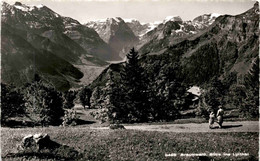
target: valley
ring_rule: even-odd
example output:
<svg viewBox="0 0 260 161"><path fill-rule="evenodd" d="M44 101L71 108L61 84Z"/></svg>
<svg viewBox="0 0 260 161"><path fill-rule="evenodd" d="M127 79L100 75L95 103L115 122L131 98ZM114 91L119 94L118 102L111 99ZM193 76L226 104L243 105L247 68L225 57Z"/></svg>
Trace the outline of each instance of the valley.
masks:
<svg viewBox="0 0 260 161"><path fill-rule="evenodd" d="M258 160L259 110L259 2L218 2L212 6L213 2L184 2L162 1L143 2L113 1L93 1L65 1L61 2L51 1L3 2L1 7L1 160L76 160L80 161L93 160L200 160ZM230 9L240 13L228 14ZM239 3L247 4L248 8ZM201 5L199 11L197 4Z"/></svg>

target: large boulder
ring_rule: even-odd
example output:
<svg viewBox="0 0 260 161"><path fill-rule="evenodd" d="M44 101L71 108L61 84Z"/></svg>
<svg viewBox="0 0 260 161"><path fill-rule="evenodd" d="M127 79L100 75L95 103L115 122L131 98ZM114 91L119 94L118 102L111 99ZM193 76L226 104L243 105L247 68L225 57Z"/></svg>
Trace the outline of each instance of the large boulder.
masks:
<svg viewBox="0 0 260 161"><path fill-rule="evenodd" d="M44 148L48 148L53 142L50 139L49 135L48 134L44 134L40 133L39 134L31 135L31 134L26 136L23 138L21 143L19 147L20 150L27 150L29 149L33 151L38 151Z"/></svg>
<svg viewBox="0 0 260 161"><path fill-rule="evenodd" d="M81 154L76 150L72 147L65 145L60 144L50 139L50 136L47 134L38 133L40 134L29 135L25 136L22 140L22 141L18 147L17 146L18 153L13 153L8 156L17 157L21 157L30 158L28 159L33 158L32 160L42 160L43 158L47 158L53 160L80 160L81 157L82 159L82 154Z"/></svg>
<svg viewBox="0 0 260 161"><path fill-rule="evenodd" d="M33 135L30 134L30 135L25 136L22 140L21 144L21 148L24 149L28 148L26 147L31 147L35 145L35 143L33 139Z"/></svg>

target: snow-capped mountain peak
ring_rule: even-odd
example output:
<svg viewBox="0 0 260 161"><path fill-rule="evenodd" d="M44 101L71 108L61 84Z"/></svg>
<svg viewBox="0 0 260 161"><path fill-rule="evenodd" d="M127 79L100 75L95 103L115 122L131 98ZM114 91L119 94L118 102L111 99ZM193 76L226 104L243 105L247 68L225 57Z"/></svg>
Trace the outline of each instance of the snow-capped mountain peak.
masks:
<svg viewBox="0 0 260 161"><path fill-rule="evenodd" d="M110 24L113 23L119 23L125 20L121 19L123 18L117 17L111 17L113 18L99 19L93 20L86 23L88 25L93 26L91 28L95 26L96 25L100 24L104 24L108 22L110 22Z"/></svg>
<svg viewBox="0 0 260 161"><path fill-rule="evenodd" d="M139 21L137 19L133 18L128 18L130 19L124 18L124 20L127 24L128 23Z"/></svg>
<svg viewBox="0 0 260 161"><path fill-rule="evenodd" d="M100 19L96 20L96 22L103 23L107 21L107 19Z"/></svg>
<svg viewBox="0 0 260 161"><path fill-rule="evenodd" d="M164 19L163 23L165 23L169 21L183 22L182 21L182 20L180 16L173 15L175 16L168 16Z"/></svg>
<svg viewBox="0 0 260 161"><path fill-rule="evenodd" d="M221 16L221 14L215 13L211 13L210 15L209 24L212 24L215 20L217 17Z"/></svg>
<svg viewBox="0 0 260 161"><path fill-rule="evenodd" d="M193 21L203 22L208 21L209 22L213 21L222 14L214 13L209 13L211 14L207 14L201 15L195 18L194 19Z"/></svg>
<svg viewBox="0 0 260 161"><path fill-rule="evenodd" d="M114 17L116 18L112 18L117 22L125 21L123 19L119 17Z"/></svg>
<svg viewBox="0 0 260 161"><path fill-rule="evenodd" d="M210 16L210 18L216 18L220 16L222 14L216 13L211 13Z"/></svg>
<svg viewBox="0 0 260 161"><path fill-rule="evenodd" d="M87 22L85 25L93 29L99 34L100 38L101 38L118 53L124 52L125 48L129 48L127 47L132 46L138 41L138 38L134 33L127 23L120 17L113 17L111 18L107 18L106 21L100 20L102 21L99 20Z"/></svg>
<svg viewBox="0 0 260 161"><path fill-rule="evenodd" d="M214 22L216 18L220 16L222 14L214 13L209 13L211 14L206 14L199 16L195 18L194 19L192 22L195 26L199 28L203 28L208 25L210 25Z"/></svg>
<svg viewBox="0 0 260 161"><path fill-rule="evenodd" d="M148 23L148 28L146 32L146 33L156 28L159 24L164 23L161 21L155 21L152 23Z"/></svg>
<svg viewBox="0 0 260 161"><path fill-rule="evenodd" d="M26 5L19 2L16 2L14 5L14 7L20 10L25 12L29 12L35 9L39 9L43 7L45 6L41 4L42 5L35 5L37 6L31 5Z"/></svg>

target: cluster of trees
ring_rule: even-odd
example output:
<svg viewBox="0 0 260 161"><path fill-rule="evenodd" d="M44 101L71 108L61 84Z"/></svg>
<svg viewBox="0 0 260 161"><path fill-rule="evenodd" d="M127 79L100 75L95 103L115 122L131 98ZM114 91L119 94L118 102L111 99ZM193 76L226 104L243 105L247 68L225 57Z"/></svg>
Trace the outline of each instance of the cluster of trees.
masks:
<svg viewBox="0 0 260 161"><path fill-rule="evenodd" d="M257 118L259 114L258 110L259 100L258 94L259 90L258 72L259 74L258 57L254 62L251 70L244 76L244 80L240 78L237 72L226 73L220 73L210 77L207 81L203 80L199 85L203 90L202 94L199 99L198 104L194 105L186 90L195 82L186 80L186 68L184 69L179 60L178 56L168 55L167 54L152 56L145 56L139 59L136 51L133 48L127 55L127 62L119 65L117 71L111 68L106 71L107 75L106 85L95 87L90 100L91 107L101 109L93 114L97 118L103 121L118 122L136 122L159 121L167 121L182 117L181 111L186 110L192 106L196 108L196 116L208 117L210 110L217 111L219 105L232 109L238 109L239 117ZM233 114L229 117L237 117L237 114Z"/></svg>
<svg viewBox="0 0 260 161"><path fill-rule="evenodd" d="M176 63L163 62L159 60L157 65L150 65L142 66L138 57L138 53L133 48L127 55L127 60L119 74L114 73L112 70L108 72L108 78L105 87L100 91L95 91L94 95L104 96L101 102L92 102L91 106L97 107L101 108L99 112L95 113L96 118L102 119L106 118L109 122L136 122L159 121L175 120L179 115L179 110L185 106L186 100L186 87L182 84L176 71L181 67ZM167 58L161 58L166 61L171 61ZM161 70L156 70L157 68Z"/></svg>
<svg viewBox="0 0 260 161"><path fill-rule="evenodd" d="M12 86L1 83L1 122L2 124L5 123L8 118L24 114L25 112L25 102L22 95L19 90L16 89Z"/></svg>
<svg viewBox="0 0 260 161"><path fill-rule="evenodd" d="M23 86L24 87L17 88L13 86L1 83L1 122L4 126L10 118L19 116L22 117L26 117L35 125L47 126L52 125L61 125L66 120L66 124L70 123L70 118L66 118L75 115L68 115L68 112L65 111L74 107L74 101L77 93L74 91L67 91L63 93L56 90L56 89L40 80L41 79L35 79L34 83L29 83Z"/></svg>
<svg viewBox="0 0 260 161"><path fill-rule="evenodd" d="M41 81L36 81L30 84L29 84L22 90L25 101L26 112L31 119L37 124L41 124L43 126L53 125L57 125L61 124L61 117L64 115L63 102L62 94L54 89L54 88L50 86L45 84Z"/></svg>

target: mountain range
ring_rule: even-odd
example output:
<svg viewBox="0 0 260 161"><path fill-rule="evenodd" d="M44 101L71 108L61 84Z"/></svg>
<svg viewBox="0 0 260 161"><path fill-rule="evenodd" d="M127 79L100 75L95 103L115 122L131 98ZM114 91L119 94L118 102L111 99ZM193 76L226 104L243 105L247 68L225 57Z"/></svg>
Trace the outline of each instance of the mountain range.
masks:
<svg viewBox="0 0 260 161"><path fill-rule="evenodd" d="M193 21L184 21L178 16L167 16L164 20L151 23L142 23L135 19L123 19L119 17L93 21L87 22L85 25L90 28L93 28L105 42L107 42L111 47L119 52L121 57L124 57L131 47L135 47L140 50L145 52L146 47L150 49L155 49L157 45L169 46L171 43L179 41L188 37L194 34L200 33L202 31L212 24L219 15L214 13L212 14L207 14L196 17Z"/></svg>
<svg viewBox="0 0 260 161"><path fill-rule="evenodd" d="M204 89L211 88L210 82L217 79L228 86L226 90L238 87L243 83L246 75L250 74L253 66L258 60L259 50L259 6L257 1L252 8L241 14L233 16L231 15L203 15L196 18L191 22L189 21L184 22L178 17L170 21L165 21L159 24L157 27L143 35L139 43L144 43L139 48L140 62L146 73L147 79L150 83L149 86L153 85L158 88L158 91L163 91L165 87L157 86L162 82L167 82L168 77L177 77L183 81L180 81L188 86L194 86L203 87ZM99 90L106 86L107 82L112 74L114 79L120 79L120 73L123 69L124 63L112 64L101 73L98 77L91 85L92 89L94 90L93 99L99 99L106 98L102 94L97 98L95 93L103 93ZM239 111L238 107L231 107L227 106L226 112L228 117L239 117ZM186 109L190 114L195 116L196 109ZM230 93L222 96L223 98L232 99ZM172 73L167 77L162 73ZM180 69L176 71L172 71L174 68Z"/></svg>
<svg viewBox="0 0 260 161"><path fill-rule="evenodd" d="M168 16L162 21L151 23L142 23L135 19L124 19L119 17L87 22L83 25L74 19L62 16L43 5L33 6L23 4L17 1L13 6L4 2L2 5L1 17L2 33L1 49L2 55L2 81L8 83L12 83L19 86L26 82L31 82L35 74L39 74L41 78L50 83L60 90L66 90L72 88L76 88L91 83L107 66L111 62L122 61L130 48L135 47L139 52L142 58L147 57L152 60L158 57L167 55L178 58L184 68L182 72L187 75L185 81L198 85L207 81L215 74L222 78L227 74L235 71L239 76L243 76L249 69L253 60L256 58L258 48L257 44L258 40L258 3L251 9L246 12L235 16L214 14L205 14L197 17L191 21L184 21L178 16ZM106 73L105 70L100 77Z"/></svg>
<svg viewBox="0 0 260 161"><path fill-rule="evenodd" d="M170 21L164 21L155 28L147 33L141 38L140 42L147 41L139 49L139 54L143 57L141 60L145 58L158 59L155 57L170 57L181 62L181 64L184 68L184 71L187 81L194 84L200 84L204 83L212 77L215 76L223 77L232 72L236 72L239 77L247 73L258 55L258 36L259 32L258 28L259 24L259 15L258 2L256 2L254 7L243 13L235 16L227 15L206 14L198 17L192 21L182 21L181 18L174 18Z"/></svg>

